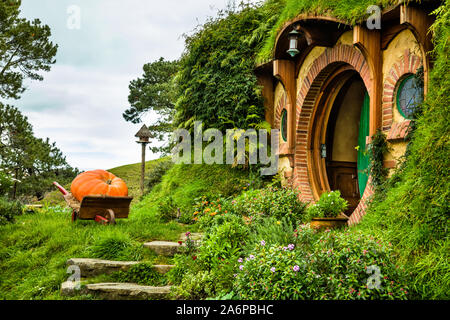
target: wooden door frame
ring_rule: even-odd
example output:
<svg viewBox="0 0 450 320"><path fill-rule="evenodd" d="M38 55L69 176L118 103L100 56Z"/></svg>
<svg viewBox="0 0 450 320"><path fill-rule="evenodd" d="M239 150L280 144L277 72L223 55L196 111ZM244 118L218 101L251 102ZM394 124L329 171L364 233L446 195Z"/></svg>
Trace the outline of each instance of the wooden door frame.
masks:
<svg viewBox="0 0 450 320"><path fill-rule="evenodd" d="M326 158L322 158L320 152L320 145L326 143L326 137L329 119L335 101L340 91L349 79L359 73L351 65L345 64L336 69L324 83L314 106L309 127L309 133L307 143L307 163L313 197L318 200L323 192L331 191L327 173L326 162Z"/></svg>

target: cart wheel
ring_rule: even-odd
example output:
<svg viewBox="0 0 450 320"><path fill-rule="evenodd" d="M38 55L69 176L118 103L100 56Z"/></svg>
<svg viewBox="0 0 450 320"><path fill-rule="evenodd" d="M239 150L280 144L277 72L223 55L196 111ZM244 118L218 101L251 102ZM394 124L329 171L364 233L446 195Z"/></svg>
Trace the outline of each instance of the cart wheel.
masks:
<svg viewBox="0 0 450 320"><path fill-rule="evenodd" d="M109 224L115 225L116 224L114 211L112 209L108 209L107 212L106 217L109 221Z"/></svg>
<svg viewBox="0 0 450 320"><path fill-rule="evenodd" d="M77 213L74 209L72 212L72 222L75 222L77 219Z"/></svg>

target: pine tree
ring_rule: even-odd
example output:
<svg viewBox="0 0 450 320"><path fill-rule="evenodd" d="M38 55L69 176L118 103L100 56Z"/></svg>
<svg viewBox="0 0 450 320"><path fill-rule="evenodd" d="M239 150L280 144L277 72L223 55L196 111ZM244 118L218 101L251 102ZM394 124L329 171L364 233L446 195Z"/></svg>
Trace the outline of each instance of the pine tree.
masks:
<svg viewBox="0 0 450 320"><path fill-rule="evenodd" d="M167 134L171 132L173 128L174 98L173 80L178 70L178 61L165 61L162 57L158 60L144 65L143 69L144 73L142 77L131 81L129 87L130 93L128 98L130 106L123 114L124 119L133 123L140 123L143 115L150 112L154 112L157 116L153 122L147 125L154 138L160 141L166 140ZM162 147L150 147L153 152L167 152L167 145Z"/></svg>
<svg viewBox="0 0 450 320"><path fill-rule="evenodd" d="M0 97L18 99L25 90L23 83L24 79L28 78L34 80L42 81L43 77L36 72L43 71L49 71L51 64L55 63L54 57L57 51L57 45L52 43L49 39L51 35L50 28L46 25L42 25L39 19L31 21L21 18L19 19L21 0L0 0Z"/></svg>
<svg viewBox="0 0 450 320"><path fill-rule="evenodd" d="M12 106L0 103L0 167L2 174L10 177L14 179L13 189L10 192L11 199L21 195L34 196L38 198L43 198L45 191L52 189L52 181L57 180L63 183L68 182L76 176L78 170L71 167L67 162L61 151L56 147L55 143L51 143L48 138L44 140L34 136L32 127L27 118L16 108ZM3 194L5 190L1 190Z"/></svg>

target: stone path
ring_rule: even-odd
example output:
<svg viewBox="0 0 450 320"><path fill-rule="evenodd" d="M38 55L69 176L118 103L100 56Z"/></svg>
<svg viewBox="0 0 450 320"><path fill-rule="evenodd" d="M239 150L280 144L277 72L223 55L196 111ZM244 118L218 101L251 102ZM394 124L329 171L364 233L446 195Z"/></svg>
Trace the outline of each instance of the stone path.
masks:
<svg viewBox="0 0 450 320"><path fill-rule="evenodd" d="M65 296L71 296L79 294L90 294L94 295L98 298L110 300L132 300L155 299L166 299L170 292L170 286L158 287L147 286L128 283L105 283L87 284L82 286L80 290L76 289L71 281L67 281L62 284L61 289L61 294Z"/></svg>
<svg viewBox="0 0 450 320"><path fill-rule="evenodd" d="M168 299L171 286L156 287L135 284L133 283L94 283L81 285L81 288L76 288L74 282L67 281L61 284L61 295L66 296L72 296L82 294L91 294L98 298L112 300L124 300L155 299ZM97 259L79 258L72 258L67 261L68 266L74 265L79 267L81 276L83 278L95 277L104 274L109 274L120 271L127 271L131 266L141 263L137 261L114 261ZM142 244L143 246L155 252L157 255L170 257L178 253L182 253L185 246L186 236L184 233L180 237L181 244L178 242L154 241ZM175 266L172 265L154 265L155 270L163 275ZM197 233L193 233L190 238L195 241L197 246L203 235Z"/></svg>
<svg viewBox="0 0 450 320"><path fill-rule="evenodd" d="M67 266L74 265L79 266L82 277L90 277L97 276L103 274L109 274L120 271L127 271L131 266L141 263L137 261L113 261L96 259L82 258L72 258L67 261ZM155 270L160 273L163 274L167 273L174 265L154 265Z"/></svg>

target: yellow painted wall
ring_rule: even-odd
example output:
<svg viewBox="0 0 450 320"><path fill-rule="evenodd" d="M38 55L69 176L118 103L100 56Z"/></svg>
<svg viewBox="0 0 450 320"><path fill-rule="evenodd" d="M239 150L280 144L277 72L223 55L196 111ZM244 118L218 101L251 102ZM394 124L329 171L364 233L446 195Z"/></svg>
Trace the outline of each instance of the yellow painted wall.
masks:
<svg viewBox="0 0 450 320"><path fill-rule="evenodd" d="M326 48L324 47L318 47L320 46L313 48L312 50L305 59L299 71L299 73L297 79L297 95L305 78L309 71L309 70L316 59L324 52Z"/></svg>
<svg viewBox="0 0 450 320"><path fill-rule="evenodd" d="M401 60L406 50L410 50L410 53L422 58L420 47L416 39L410 30L404 30L397 35L383 52L383 66L382 70L383 74L383 84L385 82L390 70L393 68L394 64ZM389 143L390 151L385 157L385 160L395 160L398 164L406 150L407 143L403 141L398 141L400 142ZM393 122L396 123L402 122L406 120L400 113L398 110L396 98L396 92L394 92L393 118ZM390 174L392 174L392 169Z"/></svg>
<svg viewBox="0 0 450 320"><path fill-rule="evenodd" d="M276 114L276 109L278 105L279 102L285 93L285 90L281 82L278 82L278 83L275 88L274 99L274 111L273 109L274 116L274 120L275 118Z"/></svg>
<svg viewBox="0 0 450 320"><path fill-rule="evenodd" d="M338 40L336 44L337 45L353 45L353 30L350 30L341 35L341 36Z"/></svg>
<svg viewBox="0 0 450 320"><path fill-rule="evenodd" d="M283 185L287 185L287 181L286 180L284 177L284 173L290 173L294 170L293 169L290 165L290 163L289 158L285 156L286 157L280 157L279 159L278 168L278 172L283 173L282 176L282 183Z"/></svg>
<svg viewBox="0 0 450 320"><path fill-rule="evenodd" d="M387 77L394 64L398 62L403 57L405 50L409 50L411 54L413 54L419 57L422 57L419 45L415 38L413 34L410 30L404 30L397 35L391 42L383 53L383 66L382 70L383 74L383 83L385 83ZM394 98L393 119L394 122L401 122L405 120L398 110L397 105Z"/></svg>

